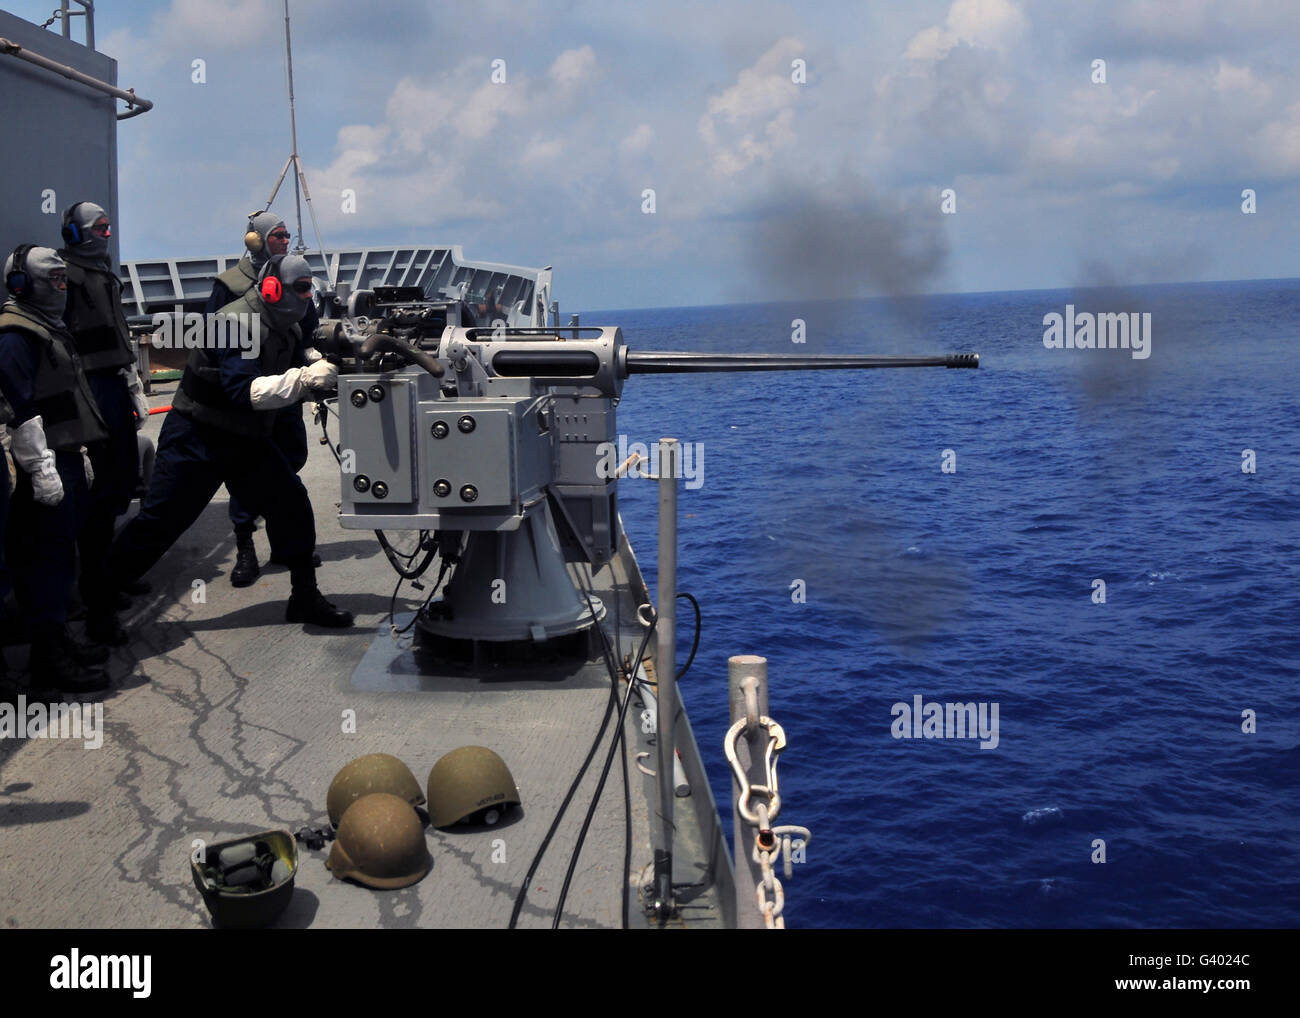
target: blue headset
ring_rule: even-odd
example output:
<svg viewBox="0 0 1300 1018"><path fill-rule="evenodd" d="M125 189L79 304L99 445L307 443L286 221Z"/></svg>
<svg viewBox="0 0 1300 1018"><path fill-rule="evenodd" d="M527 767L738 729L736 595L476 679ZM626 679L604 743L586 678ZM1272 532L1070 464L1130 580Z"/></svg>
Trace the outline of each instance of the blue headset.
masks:
<svg viewBox="0 0 1300 1018"><path fill-rule="evenodd" d="M28 253L35 245L29 244L23 244L15 248L12 254L12 267L5 277L5 286L9 293L15 297L25 296L28 292L31 285L31 279L26 267L26 260Z"/></svg>
<svg viewBox="0 0 1300 1018"><path fill-rule="evenodd" d="M61 233L64 243L70 246L82 244L85 239L84 235L75 220L76 209L86 202L82 201L76 203L65 212Z"/></svg>

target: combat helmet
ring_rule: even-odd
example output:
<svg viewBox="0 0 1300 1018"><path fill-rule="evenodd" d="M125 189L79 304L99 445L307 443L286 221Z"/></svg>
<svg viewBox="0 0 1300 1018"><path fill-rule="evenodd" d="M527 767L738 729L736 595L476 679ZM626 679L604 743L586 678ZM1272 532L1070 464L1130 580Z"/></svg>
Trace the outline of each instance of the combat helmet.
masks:
<svg viewBox="0 0 1300 1018"><path fill-rule="evenodd" d="M374 793L383 792L396 795L414 806L423 805L426 800L412 771L400 760L388 754L376 753L358 757L347 764L335 775L327 794L327 812L332 826L338 828L342 817L350 805L362 797Z"/></svg>
<svg viewBox="0 0 1300 1018"><path fill-rule="evenodd" d="M405 887L420 881L429 871L433 864L425 841L423 824L411 804L399 796L387 793L371 793L353 802L344 813L326 865L337 878L354 880L371 888L390 889Z"/></svg>
<svg viewBox="0 0 1300 1018"><path fill-rule="evenodd" d="M439 759L430 771L427 784L428 808L432 825L436 827L448 827L460 822L494 824L512 806L518 806L521 802L517 786L507 766L494 751L481 746L464 746L449 752Z"/></svg>
<svg viewBox="0 0 1300 1018"><path fill-rule="evenodd" d="M293 893L298 861L295 839L286 831L270 830L205 847L200 856L190 858L192 878L213 918L214 925L229 928L248 928L268 925L286 908Z"/></svg>

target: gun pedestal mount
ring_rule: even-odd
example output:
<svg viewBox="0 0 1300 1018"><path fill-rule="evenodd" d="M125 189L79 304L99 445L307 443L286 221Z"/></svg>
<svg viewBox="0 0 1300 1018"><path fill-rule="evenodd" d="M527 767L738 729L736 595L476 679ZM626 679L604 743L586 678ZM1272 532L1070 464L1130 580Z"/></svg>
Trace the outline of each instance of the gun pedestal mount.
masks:
<svg viewBox="0 0 1300 1018"><path fill-rule="evenodd" d="M605 607L596 596L581 597L568 574L548 504L544 499L526 508L521 526L515 531L480 531L467 534L466 547L442 596L416 621L425 645L441 659L471 664L476 673L490 663L535 659L540 650L564 658L588 660L596 650L594 624L605 617Z"/></svg>
<svg viewBox="0 0 1300 1018"><path fill-rule="evenodd" d="M444 538L467 531L465 548L442 596L422 614L418 625L440 655L482 663L487 655L570 651L586 657L604 608L575 589L566 564L585 563L598 570L613 558L618 541L616 405L631 374L922 367L978 368L978 354L913 357L857 355L713 354L628 351L618 328L582 326L563 330L472 328L454 325L368 342L385 320L377 319L347 338L348 349L329 350L324 334L338 342L346 330L323 322L317 345L346 362L339 375L340 450L343 457L341 526L354 529L432 531Z"/></svg>

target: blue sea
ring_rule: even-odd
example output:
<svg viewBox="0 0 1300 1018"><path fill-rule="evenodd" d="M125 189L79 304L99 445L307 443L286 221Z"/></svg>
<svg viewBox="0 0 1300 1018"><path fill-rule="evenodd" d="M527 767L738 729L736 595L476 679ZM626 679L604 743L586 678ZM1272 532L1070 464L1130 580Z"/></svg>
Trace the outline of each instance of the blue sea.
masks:
<svg viewBox="0 0 1300 1018"><path fill-rule="evenodd" d="M790 739L780 765L781 821L810 827L813 837L786 890L789 927L1300 927L1300 280L1270 281L586 313L583 324L621 324L630 348L746 352L981 353L981 368L631 377L619 410L619 431L635 442L671 434L704 450L699 487L680 490L679 586L703 605L702 646L681 688L729 833L731 785L721 745L727 726L727 657L752 652L769 658L772 714ZM1127 350L1046 349L1044 315L1088 311L1152 313L1150 357L1136 360ZM895 704L980 702L998 707L998 745L982 750L979 739L895 738ZM622 517L653 592L656 539L655 485L645 480L620 483ZM690 609L679 603L679 666L690 647ZM805 321L805 343L792 343L793 320Z"/></svg>

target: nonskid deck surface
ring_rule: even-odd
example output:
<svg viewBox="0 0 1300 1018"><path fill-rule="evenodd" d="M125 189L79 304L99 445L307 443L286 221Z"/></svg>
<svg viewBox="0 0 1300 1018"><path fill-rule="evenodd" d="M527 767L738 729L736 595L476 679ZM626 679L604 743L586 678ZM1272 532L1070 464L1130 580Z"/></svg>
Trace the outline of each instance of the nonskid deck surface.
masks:
<svg viewBox="0 0 1300 1018"><path fill-rule="evenodd" d="M519 886L596 734L610 694L606 670L598 660L563 674L476 684L459 675L383 681L372 665L393 645L385 621L396 578L369 532L341 530L334 517L338 494L337 466L309 423L310 459L301 475L316 509L321 588L336 604L357 614L355 629L319 631L283 622L289 583L285 569L265 566L256 584L239 590L228 583L235 552L224 491L148 576L155 589L121 617L133 641L112 656L113 690L102 697L105 734L98 750L71 739L0 740L0 924L6 927L106 928L206 928L210 919L191 882L189 860L196 838L210 844L254 831L326 825L325 794L337 769L358 755L385 751L405 761L422 785L438 757L462 744L490 746L508 763L519 786L524 808L506 823L476 830L426 831L434 868L420 883L402 890L376 891L335 879L323 865L328 850L300 849L294 899L277 927L506 927ZM621 924L625 811L621 768L615 759L564 906L565 927L617 927ZM612 724L532 882L519 926L548 926L614 728ZM644 925L635 888L649 860L652 780L631 767L631 926ZM630 654L641 634L623 560L595 575L594 591L620 620L622 653ZM679 884L707 883L707 843L686 800L679 800L679 843L674 869ZM685 913L692 926L721 923L712 890L705 890ZM651 750L634 704L626 723L628 754ZM269 556L264 529L256 535L260 562ZM24 652L10 647L11 681ZM170 401L168 393L155 393L154 406ZM147 426L156 439L160 416ZM612 586L619 576L618 611Z"/></svg>

